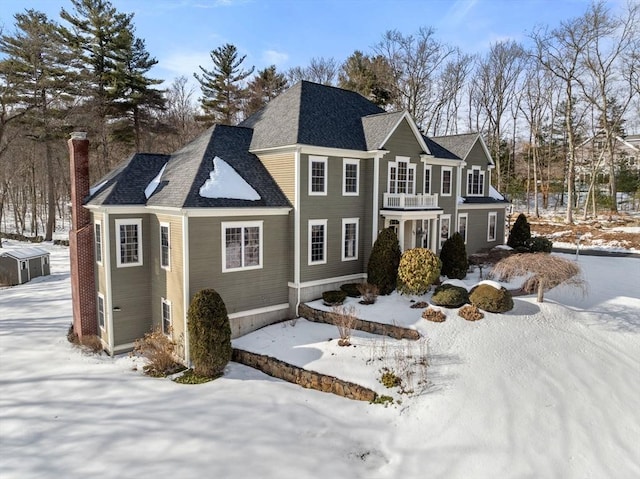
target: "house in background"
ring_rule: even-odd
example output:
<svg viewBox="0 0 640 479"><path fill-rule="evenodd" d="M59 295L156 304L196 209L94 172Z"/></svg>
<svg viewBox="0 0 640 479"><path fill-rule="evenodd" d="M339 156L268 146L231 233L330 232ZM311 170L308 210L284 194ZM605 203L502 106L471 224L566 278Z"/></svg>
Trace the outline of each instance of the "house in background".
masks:
<svg viewBox="0 0 640 479"><path fill-rule="evenodd" d="M49 252L41 248L35 247L25 247L18 249L13 249L0 254L0 286L7 285L13 286L25 283L36 277L50 275L50 256Z"/></svg>
<svg viewBox="0 0 640 479"><path fill-rule="evenodd" d="M479 135L463 136L447 145L447 137L436 139L425 137L407 112L388 113L355 92L304 81L292 87L236 127L216 125L172 155L136 154L89 190L87 169L88 153L87 139L77 136L71 140L73 207L90 213L71 231L75 303L88 304L75 298L93 293L94 306L73 314L78 334L98 334L110 354L131 349L134 341L153 328L160 328L174 339L185 362L190 361L186 311L194 294L207 287L218 291L226 304L235 337L276 321L296 317L299 303L319 298L322 292L349 282L365 281L368 259L374 242L381 228L394 227L403 250L421 245L437 253L453 230L462 232L470 253L504 243L505 200L492 193L489 180L493 163Z"/></svg>
<svg viewBox="0 0 640 479"><path fill-rule="evenodd" d="M579 182L586 185L590 183L593 173L597 174L601 183L607 182L608 174L608 154L606 150L606 140L604 132L600 132L596 135L589 138L577 147L576 152L576 171ZM613 146L616 168L624 167L630 171L640 174L640 135L635 135L615 136L613 140Z"/></svg>

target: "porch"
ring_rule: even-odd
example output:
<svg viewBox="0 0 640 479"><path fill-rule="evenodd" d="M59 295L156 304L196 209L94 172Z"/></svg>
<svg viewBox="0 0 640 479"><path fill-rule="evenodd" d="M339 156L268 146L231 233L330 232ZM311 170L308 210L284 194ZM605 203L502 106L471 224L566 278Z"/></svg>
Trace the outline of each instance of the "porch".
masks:
<svg viewBox="0 0 640 479"><path fill-rule="evenodd" d="M420 210L432 208L438 208L438 194L417 194L395 193L383 193L383 208L388 209L413 210Z"/></svg>

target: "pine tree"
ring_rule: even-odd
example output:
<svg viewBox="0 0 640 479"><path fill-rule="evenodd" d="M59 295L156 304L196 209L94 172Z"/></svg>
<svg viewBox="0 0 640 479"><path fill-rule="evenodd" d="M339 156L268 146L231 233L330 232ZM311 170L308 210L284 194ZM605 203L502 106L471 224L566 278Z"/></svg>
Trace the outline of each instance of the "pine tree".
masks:
<svg viewBox="0 0 640 479"><path fill-rule="evenodd" d="M356 50L343 64L340 72L338 76L338 86L359 93L377 105L383 107L393 102L394 83L393 85L393 73L389 64L383 56L379 55L372 58L364 54L360 51Z"/></svg>
<svg viewBox="0 0 640 479"><path fill-rule="evenodd" d="M445 241L440 252L440 257L442 264L441 274L446 276L451 279L464 279L466 276L468 268L468 260L464 240L462 236L459 232L456 232Z"/></svg>
<svg viewBox="0 0 640 479"><path fill-rule="evenodd" d="M525 215L522 212L517 218L511 230L508 238L507 245L515 249L521 248L526 250L530 247L531 237L530 226Z"/></svg>
<svg viewBox="0 0 640 479"><path fill-rule="evenodd" d="M244 116L248 117L259 110L270 101L288 88L288 81L285 75L276 71L275 64L257 72L256 76L249 83L247 87L247 101L244 108Z"/></svg>
<svg viewBox="0 0 640 479"><path fill-rule="evenodd" d="M229 125L233 124L237 121L239 112L241 111L245 90L241 85L243 81L254 72L253 66L248 70L243 70L241 66L247 55L239 57L237 49L233 44L226 44L211 51L210 56L214 66L212 70L208 70L199 65L202 75L194 74L201 86L202 93L201 104L205 114L200 118L204 121L212 123L216 122Z"/></svg>
<svg viewBox="0 0 640 479"><path fill-rule="evenodd" d="M396 289L397 281L398 269L400 262L401 252L397 236L391 227L381 230L373 246L368 264L367 272L368 282L377 286L380 294L387 295Z"/></svg>

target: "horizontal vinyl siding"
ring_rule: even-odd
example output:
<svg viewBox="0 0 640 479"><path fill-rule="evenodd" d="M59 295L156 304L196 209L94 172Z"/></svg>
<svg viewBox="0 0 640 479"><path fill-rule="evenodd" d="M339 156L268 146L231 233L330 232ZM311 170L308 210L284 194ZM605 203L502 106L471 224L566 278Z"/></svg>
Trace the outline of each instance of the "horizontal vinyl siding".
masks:
<svg viewBox="0 0 640 479"><path fill-rule="evenodd" d="M273 178L278 184L291 203L295 205L295 160L294 153L280 153L282 154L260 155L259 158Z"/></svg>
<svg viewBox="0 0 640 479"><path fill-rule="evenodd" d="M463 213L468 213L467 238L466 250L468 255L475 253L482 249L495 247L504 243L505 217L505 212L504 208L496 208L498 209L466 210L458 210ZM488 226L488 218L489 212L497 212L496 233L496 241L487 242Z"/></svg>
<svg viewBox="0 0 640 479"><path fill-rule="evenodd" d="M190 299L201 289L212 288L219 293L224 301L229 314L242 311L267 307L288 302L288 282L292 280L290 273L293 254L290 239L292 235L289 228L290 222L289 214L280 216L264 216L212 218L189 218L190 286ZM221 222L247 222L263 220L263 268L244 271L222 272Z"/></svg>
<svg viewBox="0 0 640 479"><path fill-rule="evenodd" d="M467 156L465 160L467 164L463 171L462 192L462 196L467 196L467 173L472 170L472 166L479 166L485 172L484 179L483 192L481 196L489 196L489 188L488 159L480 142L481 141L477 141Z"/></svg>

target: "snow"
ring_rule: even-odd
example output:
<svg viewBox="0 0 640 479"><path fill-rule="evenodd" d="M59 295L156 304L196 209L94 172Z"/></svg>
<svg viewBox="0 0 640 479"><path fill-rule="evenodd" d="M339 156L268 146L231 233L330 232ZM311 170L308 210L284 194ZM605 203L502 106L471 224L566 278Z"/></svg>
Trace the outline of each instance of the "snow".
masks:
<svg viewBox="0 0 640 479"><path fill-rule="evenodd" d="M250 185L227 163L216 155L213 161L213 171L210 172L210 176L201 187L199 192L200 196L207 198L217 198L240 199L256 201L261 199L260 195L256 192L254 188Z"/></svg>
<svg viewBox="0 0 640 479"><path fill-rule="evenodd" d="M350 380L403 401L387 407L349 400L286 383L231 362L223 378L195 387L142 376L140 360L124 355L113 358L82 353L64 338L71 319L68 248L45 243L40 245L51 252L52 275L0 291L0 467L2 479L114 477L232 477L299 478L336 477L399 478L640 477L640 382L640 271L638 258L579 257L588 290L584 296L574 289L558 287L545 294L545 303L537 303L533 296L516 296L514 310L502 315L487 313L482 321L466 322L449 309L444 324L421 320L421 309L410 309L411 302L429 298L387 295L367 307L350 298L360 317L417 328L426 339L420 342L400 341L354 332L353 347L337 347L337 328L300 319L273 325L236 340L235 345ZM395 351L419 353L420 343L429 345L428 385L407 396L385 388L378 381L380 367L393 364ZM23 247L23 243L5 241L6 250ZM474 284L480 279L475 271L463 283ZM377 359L384 353L389 361Z"/></svg>
<svg viewBox="0 0 640 479"><path fill-rule="evenodd" d="M492 185L489 185L489 196L497 200L503 200L505 199L503 195L498 192Z"/></svg>
<svg viewBox="0 0 640 479"><path fill-rule="evenodd" d="M155 191L159 185L163 174L166 167L168 163L165 163L157 175L151 181L147 186L144 191L145 197L148 199Z"/></svg>
<svg viewBox="0 0 640 479"><path fill-rule="evenodd" d="M93 196L94 195L104 187L108 182L108 180L106 180L96 185L95 186L90 188L89 192L90 196Z"/></svg>

